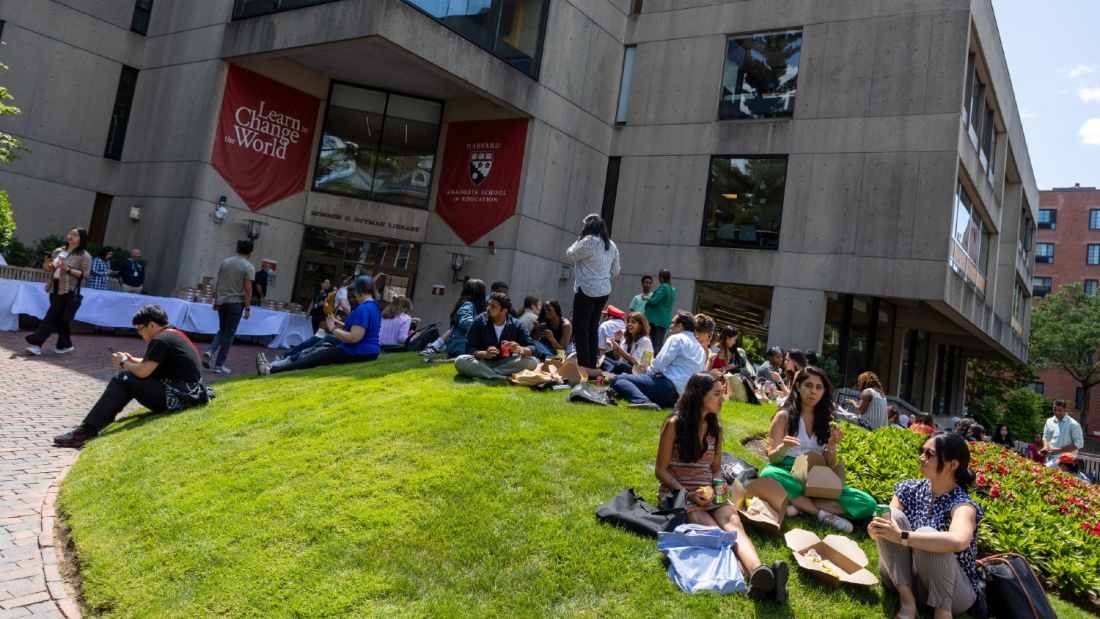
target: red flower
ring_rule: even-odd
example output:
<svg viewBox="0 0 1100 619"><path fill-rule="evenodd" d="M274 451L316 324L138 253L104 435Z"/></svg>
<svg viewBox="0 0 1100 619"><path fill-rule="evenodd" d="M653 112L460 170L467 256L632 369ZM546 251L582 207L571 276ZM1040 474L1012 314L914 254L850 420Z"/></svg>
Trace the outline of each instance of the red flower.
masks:
<svg viewBox="0 0 1100 619"><path fill-rule="evenodd" d="M990 493L992 498L997 498L999 497L1001 493L999 489L997 488L993 488Z"/></svg>

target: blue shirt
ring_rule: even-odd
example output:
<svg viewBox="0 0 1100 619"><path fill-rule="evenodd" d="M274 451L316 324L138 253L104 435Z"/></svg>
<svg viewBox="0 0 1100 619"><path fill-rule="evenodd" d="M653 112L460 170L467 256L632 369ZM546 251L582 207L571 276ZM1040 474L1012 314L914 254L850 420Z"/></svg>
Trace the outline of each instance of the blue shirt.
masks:
<svg viewBox="0 0 1100 619"><path fill-rule="evenodd" d="M1060 422L1053 416L1047 419L1044 426L1043 436L1052 448L1075 447L1075 451L1084 447L1083 434L1080 424L1067 413Z"/></svg>
<svg viewBox="0 0 1100 619"><path fill-rule="evenodd" d="M364 328L366 332L358 343L343 342L339 345L348 353L356 356L376 354L381 353L379 336L381 323L381 311L377 303L371 299L358 305L345 322L344 329L350 331L353 326L359 326Z"/></svg>
<svg viewBox="0 0 1100 619"><path fill-rule="evenodd" d="M145 274L144 273L144 266L140 263L127 258L120 265L119 272L120 278L122 283L128 286L135 287L143 286Z"/></svg>
<svg viewBox="0 0 1100 619"><path fill-rule="evenodd" d="M681 332L669 337L665 342L660 352L654 359L647 373L652 376L659 372L666 378L672 382L678 393L682 395L684 388L693 374L706 370L707 353L692 333Z"/></svg>

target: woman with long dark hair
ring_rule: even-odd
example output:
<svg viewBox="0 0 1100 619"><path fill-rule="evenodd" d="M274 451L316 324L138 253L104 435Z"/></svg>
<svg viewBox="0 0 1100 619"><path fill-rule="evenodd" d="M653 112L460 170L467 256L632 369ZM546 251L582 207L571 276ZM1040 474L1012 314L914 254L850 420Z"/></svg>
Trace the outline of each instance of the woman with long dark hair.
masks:
<svg viewBox="0 0 1100 619"><path fill-rule="evenodd" d="M1010 430L1006 424L1000 424L996 429L994 434L991 439L992 442L1000 445L1008 449L1014 449L1015 445L1015 441Z"/></svg>
<svg viewBox="0 0 1100 619"><path fill-rule="evenodd" d="M572 353L572 346L570 340L573 328L572 323L563 316L560 302L555 299L549 299L543 303L542 308L538 316L539 329L535 343L535 349L543 358L550 358L556 356L560 350L567 356ZM545 330L541 325L546 325Z"/></svg>
<svg viewBox="0 0 1100 619"><path fill-rule="evenodd" d="M107 245L101 249L96 257L93 258L92 263L91 270L85 284L88 288L100 290L109 290L108 277L117 277L118 273L110 269L110 261L113 254L113 249Z"/></svg>
<svg viewBox="0 0 1100 619"><path fill-rule="evenodd" d="M485 311L487 292L485 283L479 279L470 279L465 281L461 294L450 315L450 333L446 346L447 358L455 358L466 354L466 335L475 317Z"/></svg>
<svg viewBox="0 0 1100 619"><path fill-rule="evenodd" d="M783 362L783 370L781 374L773 372L772 377L776 380L776 384L779 396L776 403L781 407L791 395L795 377L806 367L810 364L805 352L801 350L792 348L788 350Z"/></svg>
<svg viewBox="0 0 1100 619"><path fill-rule="evenodd" d="M791 500L787 515L794 516L801 512L816 515L819 520L846 533L852 533L854 526L845 518L862 519L872 515L876 504L875 499L864 492L847 487L843 488L841 496L835 501L804 496L801 484L790 473L798 456L811 451L823 455L827 466L835 467L838 461L838 443L843 437L842 429L834 425L832 394L833 388L825 372L816 366L807 366L794 378L794 387L784 406L775 414L770 426L768 455L769 463L761 473L761 477L772 477L781 483Z"/></svg>
<svg viewBox="0 0 1100 619"><path fill-rule="evenodd" d="M566 252L567 258L575 263L575 276L573 312L574 339L576 347L578 365L587 368L594 368L599 354L598 329L601 314L611 292L610 279L620 273L620 262L618 249L610 239L604 222L598 214L590 214L583 220L583 228L578 239Z"/></svg>
<svg viewBox="0 0 1100 619"><path fill-rule="evenodd" d="M781 560L763 566L734 508L728 501L719 503L704 497L706 491L725 493L721 464L723 433L718 417L724 397L724 385L720 379L707 372L698 372L690 378L672 413L666 419L661 430L654 474L659 482L659 499L663 504L674 492L685 490L687 494L686 518L688 523L719 527L725 531L737 531L735 552L748 582L750 595L761 598L771 596L781 602L787 599L788 566Z"/></svg>
<svg viewBox="0 0 1100 619"><path fill-rule="evenodd" d="M879 570L885 587L898 593L902 605L895 617L914 619L922 607L931 607L935 618L947 618L966 612L979 600L979 583L975 565L977 550L977 530L985 512L971 497L966 490L976 477L969 468L970 450L963 438L954 433L938 432L927 439L917 453L923 480L909 480L896 483L890 518L875 517L868 528L869 535L876 540L879 552Z"/></svg>
<svg viewBox="0 0 1100 619"><path fill-rule="evenodd" d="M34 355L41 355L41 347L56 329L58 336L54 353L63 354L73 351L70 327L71 317L66 317L66 310L80 284L91 272L92 259L87 250L87 231L82 228L74 228L67 234L67 246L57 248L44 258L43 269L52 275L45 287L50 299L50 306L45 316L34 333L25 337L27 344L25 352Z"/></svg>
<svg viewBox="0 0 1100 619"><path fill-rule="evenodd" d="M610 348L600 369L616 374L623 374L632 372L635 365L645 365L645 352L649 351L651 359L654 352L649 336L649 326L644 314L632 312L627 319L626 327L619 342L611 341Z"/></svg>
<svg viewBox="0 0 1100 619"><path fill-rule="evenodd" d="M716 354L711 358L708 368L719 376L729 372L736 373L747 366L747 360L738 345L740 331L732 325L727 325L720 333L717 339L718 349Z"/></svg>

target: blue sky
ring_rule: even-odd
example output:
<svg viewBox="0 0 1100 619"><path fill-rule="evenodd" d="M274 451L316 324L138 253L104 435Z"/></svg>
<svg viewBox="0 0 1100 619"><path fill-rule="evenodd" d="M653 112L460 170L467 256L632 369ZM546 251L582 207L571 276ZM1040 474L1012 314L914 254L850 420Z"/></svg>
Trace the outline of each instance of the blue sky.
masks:
<svg viewBox="0 0 1100 619"><path fill-rule="evenodd" d="M1075 185L1100 187L1100 40L1096 28L1100 15L1100 3L1096 0L1050 0L1041 4L1031 0L992 0L1018 106L1020 111L1037 183L1040 190Z"/></svg>

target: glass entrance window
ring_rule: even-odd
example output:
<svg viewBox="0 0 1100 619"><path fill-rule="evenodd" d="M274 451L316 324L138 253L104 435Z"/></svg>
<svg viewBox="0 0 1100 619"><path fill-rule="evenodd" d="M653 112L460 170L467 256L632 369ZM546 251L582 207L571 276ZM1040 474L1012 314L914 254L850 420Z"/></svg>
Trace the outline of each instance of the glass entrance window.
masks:
<svg viewBox="0 0 1100 619"><path fill-rule="evenodd" d="M730 37L727 41L725 64L721 96L719 104L719 119L788 117L793 115L802 39L802 30L787 31Z"/></svg>
<svg viewBox="0 0 1100 619"><path fill-rule="evenodd" d="M786 157L756 158L712 157L701 245L774 250L778 249L778 244L784 196L787 161Z"/></svg>
<svg viewBox="0 0 1100 619"><path fill-rule="evenodd" d="M399 95L334 82L331 88L314 176L313 190L422 208L427 208L435 154L438 144L442 102Z"/></svg>
<svg viewBox="0 0 1100 619"><path fill-rule="evenodd" d="M409 296L415 279L419 255L419 245L401 240L363 235L307 226L304 236L295 291L295 301L304 305L310 301L314 292L324 278L329 278L333 286L339 286L346 278L365 274L377 277L381 272L390 276L384 299L388 301L394 296Z"/></svg>

